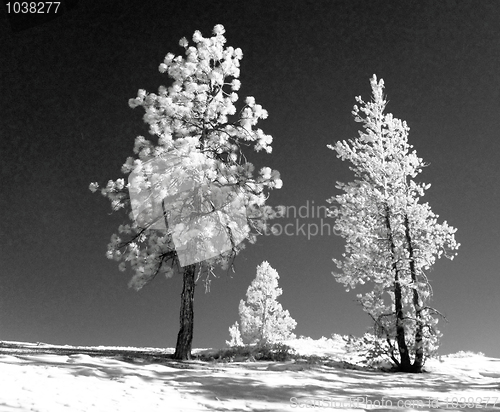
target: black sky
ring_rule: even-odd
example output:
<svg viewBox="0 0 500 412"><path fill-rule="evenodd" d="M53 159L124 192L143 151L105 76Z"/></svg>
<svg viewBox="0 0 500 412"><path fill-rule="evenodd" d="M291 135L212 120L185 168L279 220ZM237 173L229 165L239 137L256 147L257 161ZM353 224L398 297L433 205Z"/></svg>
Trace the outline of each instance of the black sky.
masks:
<svg viewBox="0 0 500 412"><path fill-rule="evenodd" d="M159 1L83 1L57 19L14 33L3 9L0 22L0 139L1 169L0 206L0 339L79 344L174 346L178 325L180 279L159 279L138 293L126 288L131 273L122 273L104 256L109 238L123 220L121 214L112 215L108 201L88 191L89 182L119 178L121 165L131 155L135 136L148 134L140 109L131 110L126 102L141 88L153 92L169 79L156 70L167 52L182 53L177 40L198 30L208 37L215 23L225 25L228 44L243 49L240 99L250 94L269 111L269 118L259 125L274 138L272 155L248 153L257 166L267 165L281 172L284 188L271 194L269 204L295 207L326 204L325 200L335 194L335 181L353 180L348 168L325 145L356 136L357 126L350 114L356 94L369 99L369 79L374 73L385 80L390 112L409 123L411 144L429 165L421 176L432 185L425 198L436 213L458 229L457 239L462 245L456 260L439 262L430 274L435 295L434 305L446 315L442 351L473 350L500 357L500 304L497 298L500 282L497 260L500 253L499 185L498 156L500 145L500 2L494 0L430 1ZM333 262L343 251L343 239L325 234L310 238L300 235L262 238L238 257L233 278L223 273L212 284L211 293L205 294L200 286L195 299L195 347L223 346L229 326L237 319L238 304L255 274L256 266L265 259L281 274L282 304L298 322L296 333L316 338L334 333L361 335L370 324L369 318L332 278ZM320 218L300 219L300 223L321 225Z"/></svg>

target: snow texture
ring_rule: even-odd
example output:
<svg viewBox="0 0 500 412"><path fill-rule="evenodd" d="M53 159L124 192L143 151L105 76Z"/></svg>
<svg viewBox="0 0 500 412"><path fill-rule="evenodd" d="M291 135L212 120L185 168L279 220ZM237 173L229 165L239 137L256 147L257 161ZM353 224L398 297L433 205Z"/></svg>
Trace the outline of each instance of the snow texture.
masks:
<svg viewBox="0 0 500 412"><path fill-rule="evenodd" d="M428 361L426 374L384 373L357 368L347 369L341 360L344 355L341 340L323 338L319 340L303 339L287 342L304 356L327 356L330 360L319 363L307 361L221 363L196 361L178 362L165 358L165 354L173 351L147 348L76 347L8 342L0 342L0 411L37 411L42 412L72 411L149 411L277 411L311 409L345 411L376 410L421 411L443 411L479 409L486 411L500 410L500 360L474 354L464 357L449 356Z"/></svg>

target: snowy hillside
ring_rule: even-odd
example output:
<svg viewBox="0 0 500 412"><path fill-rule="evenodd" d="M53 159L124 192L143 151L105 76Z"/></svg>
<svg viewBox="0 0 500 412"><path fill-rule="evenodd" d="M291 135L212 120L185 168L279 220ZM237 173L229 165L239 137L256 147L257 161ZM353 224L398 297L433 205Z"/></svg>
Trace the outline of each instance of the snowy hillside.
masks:
<svg viewBox="0 0 500 412"><path fill-rule="evenodd" d="M146 411L276 411L312 409L346 411L374 410L425 411L477 409L500 412L500 360L472 354L452 355L429 361L426 368L428 373L415 375L372 371L353 366L349 370L343 360L346 356L340 339L302 339L287 342L304 357L284 362L237 362L203 361L176 362L164 356L173 350L146 348L76 347L14 342L0 342L0 411L86 411ZM211 350L196 350L193 352L209 354ZM319 362L317 357L328 357Z"/></svg>

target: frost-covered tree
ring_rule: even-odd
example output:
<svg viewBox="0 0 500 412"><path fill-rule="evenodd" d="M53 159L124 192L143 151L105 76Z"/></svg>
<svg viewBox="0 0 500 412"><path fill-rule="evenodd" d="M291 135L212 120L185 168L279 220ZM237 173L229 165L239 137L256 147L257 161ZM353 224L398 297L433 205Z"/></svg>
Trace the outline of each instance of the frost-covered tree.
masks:
<svg viewBox="0 0 500 412"><path fill-rule="evenodd" d="M429 305L432 291L427 275L435 261L443 255L452 260L459 246L455 239L455 229L445 222L437 223L438 216L432 212L428 203L421 203L420 199L431 185L416 182L415 179L425 165L408 142L409 129L406 123L384 112L387 103L383 95L384 83L374 75L371 80L372 102L365 102L358 96L352 113L356 122L362 123L363 129L357 138L338 142L329 148L335 150L338 158L351 162L355 180L347 184L337 182L336 187L344 192L328 200L332 204L331 216L335 218L335 231L346 240L346 249L342 260L333 259L341 273L334 273L336 280L344 285L348 290L367 283L368 292L356 295L363 308L374 319L376 331L388 342L390 357L400 371L420 372L426 359L437 347L440 334L436 327L439 313Z"/></svg>
<svg viewBox="0 0 500 412"><path fill-rule="evenodd" d="M253 280L246 293L247 301L241 300L239 306L239 312L240 320L231 327L229 329L231 340L225 342L230 346L236 346L254 344L264 344L280 342L288 339L292 339L296 336L292 332L295 328L297 323L290 315L288 310L283 310L282 306L276 299L282 295L282 289L278 287L278 282L279 276L277 271L271 267L267 261L263 261L257 268L256 278Z"/></svg>
<svg viewBox="0 0 500 412"><path fill-rule="evenodd" d="M119 227L108 246L107 257L119 261L120 270L125 271L128 266L134 273L129 285L138 290L161 274L171 277L176 271L183 274L183 289L181 297L180 327L174 357L180 359L190 359L193 330L193 304L195 285L202 275L208 284L216 267L229 268L235 256L244 247L245 239L252 244L265 229L267 219L273 216L272 208L265 205L269 189L281 187L282 183L278 172L264 166L254 177L254 166L247 161L242 151L243 145L271 153L272 137L255 127L259 119L267 118L267 112L249 96L238 112L235 104L238 100L241 48L225 47L224 26L216 25L212 37L206 38L197 30L193 36L194 46L185 38L180 39L180 46L185 49L185 57L168 53L158 71L168 74L171 83L168 87L160 86L157 94L139 90L137 97L129 100L130 107L142 106L145 111L144 120L149 126L150 139L140 136L135 139L134 157L129 157L121 170L127 177L109 181L101 193L111 201L113 210L124 208L128 213L129 221ZM90 190L97 191L98 183L91 183Z"/></svg>

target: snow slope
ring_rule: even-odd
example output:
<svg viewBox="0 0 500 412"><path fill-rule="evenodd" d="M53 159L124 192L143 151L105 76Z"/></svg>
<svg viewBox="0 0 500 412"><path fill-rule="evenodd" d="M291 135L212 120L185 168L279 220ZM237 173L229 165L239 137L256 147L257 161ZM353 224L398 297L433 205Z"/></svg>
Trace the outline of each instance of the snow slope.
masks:
<svg viewBox="0 0 500 412"><path fill-rule="evenodd" d="M462 357L449 356L428 362L428 373L415 375L343 368L341 360L346 356L340 342L332 339L302 339L289 342L304 357L310 355L327 356L332 360L319 363L307 359L287 362L243 362L225 363L193 361L177 362L163 357L168 350L145 348L77 347L9 342L0 342L0 411L42 411L46 412L137 411L151 412L162 411L277 411L313 409L343 411L377 410L420 411L458 411L476 409L487 411L500 411L500 360L477 355Z"/></svg>

